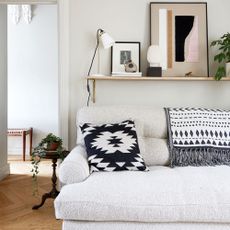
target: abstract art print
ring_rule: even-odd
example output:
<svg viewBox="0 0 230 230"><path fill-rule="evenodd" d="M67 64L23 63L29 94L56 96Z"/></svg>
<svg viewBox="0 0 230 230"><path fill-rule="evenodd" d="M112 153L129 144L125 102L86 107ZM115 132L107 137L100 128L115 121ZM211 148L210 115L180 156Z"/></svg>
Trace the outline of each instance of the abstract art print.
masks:
<svg viewBox="0 0 230 230"><path fill-rule="evenodd" d="M207 3L203 2L193 2L182 3L176 2L172 3L166 2L151 2L150 4L151 44L159 46L161 51L161 65L163 72L163 76L186 76L189 72L192 76L201 77L209 76L209 70L207 28Z"/></svg>

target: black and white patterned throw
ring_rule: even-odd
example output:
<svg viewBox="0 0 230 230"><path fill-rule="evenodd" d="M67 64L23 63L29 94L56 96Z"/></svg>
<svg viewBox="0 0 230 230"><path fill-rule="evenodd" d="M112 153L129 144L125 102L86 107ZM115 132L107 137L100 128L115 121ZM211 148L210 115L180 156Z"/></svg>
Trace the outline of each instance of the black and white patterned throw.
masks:
<svg viewBox="0 0 230 230"><path fill-rule="evenodd" d="M207 165L211 166L218 165L230 165L230 111L217 109L189 108L166 108L166 113L168 125L169 147L171 158L171 166L203 166Z"/></svg>
<svg viewBox="0 0 230 230"><path fill-rule="evenodd" d="M88 161L90 166L91 172L96 171L122 171L120 170L146 171L148 170L140 153L134 121L128 120L123 122L115 124L105 124L101 125L85 124L80 126L84 139L88 156Z"/></svg>

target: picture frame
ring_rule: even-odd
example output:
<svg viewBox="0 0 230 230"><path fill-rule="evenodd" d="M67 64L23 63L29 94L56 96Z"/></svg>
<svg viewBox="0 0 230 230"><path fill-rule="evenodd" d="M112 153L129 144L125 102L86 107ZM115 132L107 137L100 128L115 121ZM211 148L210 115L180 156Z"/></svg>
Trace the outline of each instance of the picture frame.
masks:
<svg viewBox="0 0 230 230"><path fill-rule="evenodd" d="M128 73L125 70L125 63L130 60L137 65L137 71L135 72L140 72L141 68L141 61L140 57L141 49L141 44L140 42L130 41L116 41L114 45L111 48L111 74L114 75L112 74L118 75L123 73L126 74Z"/></svg>
<svg viewBox="0 0 230 230"><path fill-rule="evenodd" d="M209 77L208 31L207 2L150 2L150 45L159 45L161 52L161 58L162 76L179 76Z"/></svg>

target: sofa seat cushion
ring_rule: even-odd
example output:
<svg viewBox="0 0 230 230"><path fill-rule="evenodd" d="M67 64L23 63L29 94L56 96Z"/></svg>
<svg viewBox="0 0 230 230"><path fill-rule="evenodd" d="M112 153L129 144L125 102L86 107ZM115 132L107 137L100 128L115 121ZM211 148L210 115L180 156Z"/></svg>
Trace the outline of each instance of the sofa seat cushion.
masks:
<svg viewBox="0 0 230 230"><path fill-rule="evenodd" d="M150 222L207 222L230 223L230 183L229 179L230 171L230 167L226 166L206 167L198 167L172 168L161 166L152 166L149 172L142 172L138 171L132 172L128 171L112 172L103 172L93 173L88 179L81 183L64 186L55 201L55 209L57 218L69 220L96 221L127 221Z"/></svg>

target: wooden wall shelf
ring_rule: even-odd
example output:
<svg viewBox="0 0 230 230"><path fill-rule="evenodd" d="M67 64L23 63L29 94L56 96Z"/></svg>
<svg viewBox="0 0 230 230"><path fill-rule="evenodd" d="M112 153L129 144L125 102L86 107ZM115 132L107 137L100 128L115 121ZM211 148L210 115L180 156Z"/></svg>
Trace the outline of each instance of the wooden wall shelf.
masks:
<svg viewBox="0 0 230 230"><path fill-rule="evenodd" d="M215 81L214 77L148 77L144 76L140 77L126 76L90 76L86 79L92 81L93 85L93 91L92 98L94 104L96 100L96 81ZM222 78L221 81L230 81L230 77L224 77L226 78Z"/></svg>

